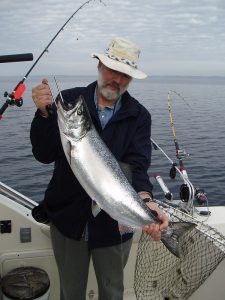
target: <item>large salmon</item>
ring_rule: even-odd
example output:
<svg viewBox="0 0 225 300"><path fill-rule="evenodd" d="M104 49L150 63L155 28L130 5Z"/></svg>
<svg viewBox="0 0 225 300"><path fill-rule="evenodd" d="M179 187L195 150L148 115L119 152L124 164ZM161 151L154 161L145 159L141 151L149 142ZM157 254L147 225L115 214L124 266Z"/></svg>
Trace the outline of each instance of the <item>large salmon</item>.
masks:
<svg viewBox="0 0 225 300"><path fill-rule="evenodd" d="M70 103L65 102L61 94L56 98L56 103L58 118L58 124L63 148L68 161L74 174L91 199L97 203L99 207L109 214L112 218L118 221L118 223L135 229L141 229L146 225L153 223L160 223L160 221L155 213L145 204L129 182L116 159L100 137L93 124L85 101L82 96ZM196 225L191 223L174 223L164 232L162 232L161 240L170 251L177 256L180 256L179 238L187 231L191 229Z"/></svg>

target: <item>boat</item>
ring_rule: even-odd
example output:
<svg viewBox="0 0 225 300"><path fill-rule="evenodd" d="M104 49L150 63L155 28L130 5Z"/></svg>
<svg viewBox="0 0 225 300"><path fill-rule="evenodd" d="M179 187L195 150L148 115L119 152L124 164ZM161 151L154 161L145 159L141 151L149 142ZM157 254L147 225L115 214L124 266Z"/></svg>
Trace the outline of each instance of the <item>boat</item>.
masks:
<svg viewBox="0 0 225 300"><path fill-rule="evenodd" d="M49 225L38 222L33 218L32 213L33 208L37 206L38 203L16 191L0 181L0 229L1 233L0 252L0 270L2 279L13 270L26 267L40 268L46 272L49 278L50 284L48 300L59 300L59 277L51 243ZM191 300L210 300L216 297L217 300L224 300L225 290L224 280L225 264L225 259L222 259L210 275L192 294L188 299ZM134 238L130 255L125 271L124 283L125 287L124 298L126 300L143 299L137 298L134 290L136 261L138 250L140 244L141 232L136 232ZM215 230L225 236L225 206L216 206L207 208L210 214L200 213L207 210L203 207L196 207L194 217L202 224L215 228ZM98 299L98 290L93 267L91 263L89 275L86 299ZM151 241L155 248L160 247L161 242ZM161 298L158 296L155 298L142 298L145 299L183 299L181 298ZM10 298L1 298L5 300Z"/></svg>
<svg viewBox="0 0 225 300"><path fill-rule="evenodd" d="M174 258L161 243L150 240L141 232L135 232L128 262L125 269L124 280L124 300L187 300L213 300L224 300L225 290L224 280L225 266L225 206L207 206L207 202L200 205L194 205L194 199L196 195L196 190L189 179L185 170L181 170L169 159L173 168L179 172L183 182L183 199L173 200L169 191L158 174L156 178L166 196L156 202L171 216L171 210L178 217L189 219L198 225L198 240L203 240L200 252L192 251L186 263L186 267L180 268L179 258ZM13 284L16 290L27 287L23 281L25 277L23 272L29 268L33 270L42 270L48 278L46 288L42 296L21 298L18 299L60 300L60 282L51 242L49 225L34 219L32 212L39 204L0 181L0 272L1 284L0 299L7 300L11 297L5 292L5 279L10 274L23 274L22 278L19 283L11 277L9 289ZM98 300L98 289L93 266L91 262L86 295L86 299ZM185 272L192 265L199 267L197 277L194 268L189 275ZM146 255L152 259L150 269L143 259ZM185 296L182 296L181 284L186 286ZM156 142L152 140L153 145L166 155ZM192 282L192 287L187 287L188 280ZM8 102L3 108L1 114L7 108ZM205 271L205 265L209 265L209 270ZM209 256L209 262L207 262L208 253L213 249ZM154 277L160 269L160 276ZM141 272L147 267L144 272L145 278ZM199 191L200 198L203 193ZM147 282L147 287L142 287ZM168 262L172 262L168 268ZM155 262L157 257L157 265Z"/></svg>
<svg viewBox="0 0 225 300"><path fill-rule="evenodd" d="M142 232L135 232L131 250L124 274L124 300L202 300L211 300L216 294L216 300L224 300L225 290L224 280L225 264L225 206L208 206L204 198L204 193L193 186L184 168L178 168L159 145L151 138L154 148L160 150L168 159L173 171L178 172L183 182L181 199L174 200L169 190L158 173L155 177L164 194L157 202L172 217L171 209L178 218L180 213L182 219L189 219L198 225L200 235L195 239L202 242L200 251L193 250L183 266L179 262L160 242L156 242L146 238ZM34 219L32 212L40 204L21 193L0 181L0 273L2 294L0 300L17 299L60 300L60 282L51 242L49 225ZM38 270L42 270L48 278L45 291L42 298L15 298L8 296L5 289L7 276L16 274L15 282L10 279L15 289L26 287L23 283L24 273L33 268L33 273ZM86 295L86 299L98 300L98 289L94 269L91 262ZM22 275L18 283L18 274ZM181 150L179 155L185 154ZM182 291L182 284L186 285ZM196 273L195 266L199 268ZM161 274L157 273L160 269Z"/></svg>

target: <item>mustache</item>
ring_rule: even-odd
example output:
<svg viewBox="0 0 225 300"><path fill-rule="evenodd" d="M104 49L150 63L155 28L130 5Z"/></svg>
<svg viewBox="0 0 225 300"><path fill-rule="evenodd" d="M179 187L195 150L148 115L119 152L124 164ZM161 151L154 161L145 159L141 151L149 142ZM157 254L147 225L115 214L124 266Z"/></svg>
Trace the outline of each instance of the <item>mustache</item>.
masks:
<svg viewBox="0 0 225 300"><path fill-rule="evenodd" d="M111 86L119 90L121 89L121 87L117 82L113 81L108 81L110 82L106 82L104 85L104 87L106 87L110 85Z"/></svg>

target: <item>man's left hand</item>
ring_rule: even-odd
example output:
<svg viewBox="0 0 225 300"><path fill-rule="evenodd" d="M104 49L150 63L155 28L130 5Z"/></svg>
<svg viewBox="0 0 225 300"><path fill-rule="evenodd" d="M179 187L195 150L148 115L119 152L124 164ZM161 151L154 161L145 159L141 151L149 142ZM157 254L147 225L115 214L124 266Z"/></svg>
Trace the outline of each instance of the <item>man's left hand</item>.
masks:
<svg viewBox="0 0 225 300"><path fill-rule="evenodd" d="M155 202L147 202L146 205L152 210L156 211L158 215L157 217L158 217L162 224L152 223L148 225L143 228L143 231L150 235L153 239L157 241L161 239L161 232L162 230L166 230L168 228L169 220L167 216L158 206Z"/></svg>

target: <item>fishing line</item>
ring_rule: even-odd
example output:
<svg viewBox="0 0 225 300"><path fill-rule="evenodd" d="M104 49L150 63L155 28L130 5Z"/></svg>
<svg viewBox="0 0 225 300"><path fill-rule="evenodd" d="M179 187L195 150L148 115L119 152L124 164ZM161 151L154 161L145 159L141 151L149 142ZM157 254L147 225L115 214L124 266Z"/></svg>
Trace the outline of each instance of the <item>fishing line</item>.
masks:
<svg viewBox="0 0 225 300"><path fill-rule="evenodd" d="M182 172L177 166L177 164L173 162L173 161L166 153L156 142L156 141L151 138L151 141L153 145L156 150L160 150L164 156L165 156L175 169L180 175L180 176L185 183L191 186L193 185L191 184L187 175L187 173Z"/></svg>
<svg viewBox="0 0 225 300"><path fill-rule="evenodd" d="M180 149L177 138L174 124L174 120L173 115L171 103L172 101L172 93L176 94L179 97L187 104L183 97L178 93L175 91L170 90L168 93L168 97L167 100L169 113L170 125L172 131L174 143L176 151L176 156L179 162L180 170L180 171L183 175L184 180L184 184L180 186L180 198L185 202L190 202L190 205L193 205L193 200L195 196L195 189L194 187L189 180L186 168L183 162L183 158L185 158L189 156L184 149ZM171 170L170 171L170 176L173 180L176 176L176 171L177 169L173 163Z"/></svg>
<svg viewBox="0 0 225 300"><path fill-rule="evenodd" d="M15 105L19 107L23 106L23 99L22 97L26 89L26 87L24 84L25 81L31 72L44 54L46 52L48 52L48 49L53 42L59 34L65 27L79 10L80 10L86 5L95 0L88 0L81 5L67 20L54 36L44 49L36 60L25 75L21 81L17 84L12 93L5 92L3 96L7 99L3 105L0 109L0 121L3 115L3 114L9 105ZM103 0L99 0L99 2L104 4L105 5L102 1Z"/></svg>
<svg viewBox="0 0 225 300"><path fill-rule="evenodd" d="M186 168L183 162L183 158L189 156L186 151L180 148L177 138L174 124L174 120L171 103L172 101L172 94L176 94L179 97L190 107L190 105L186 102L184 97L175 91L170 90L168 93L168 99L167 99L169 115L170 125L172 132L176 153L176 156L179 162L179 169L176 163L174 163L158 144L152 139L151 140L153 145L155 149L159 149L170 162L172 165L169 176L170 175L171 179L175 179L177 171L181 177L184 182L180 188L180 199L186 203L182 206L186 208L185 210L193 213L194 197L200 205L208 205L208 201L203 189L195 188L189 179Z"/></svg>
<svg viewBox="0 0 225 300"><path fill-rule="evenodd" d="M170 125L172 131L174 143L176 151L176 156L179 161L180 169L185 169L182 159L188 156L189 156L184 149L180 149L177 138L176 133L175 127L174 124L174 120L171 103L172 101L172 93L174 93L180 97L184 100L184 99L181 95L174 91L169 91L167 100L169 113ZM173 178L173 175L175 179L175 174L174 174L170 174L172 175L171 178Z"/></svg>
<svg viewBox="0 0 225 300"><path fill-rule="evenodd" d="M160 150L160 151L168 160L179 174L184 183L182 186L185 185L188 190L188 192L185 199L182 199L182 197L180 197L183 202L180 206L182 210L193 215L194 211L194 198L197 198L196 199L200 205L205 205L207 209L205 212L200 210L200 211L197 210L196 212L201 215L209 216L210 212L208 206L208 200L205 193L203 189L195 188L188 177L186 170L185 172L180 170L177 165L167 154L157 143L152 137L151 141L155 150Z"/></svg>
<svg viewBox="0 0 225 300"><path fill-rule="evenodd" d="M54 75L54 80L59 94L62 101L64 104L64 98L63 100L62 94L60 89L59 84L55 76Z"/></svg>

